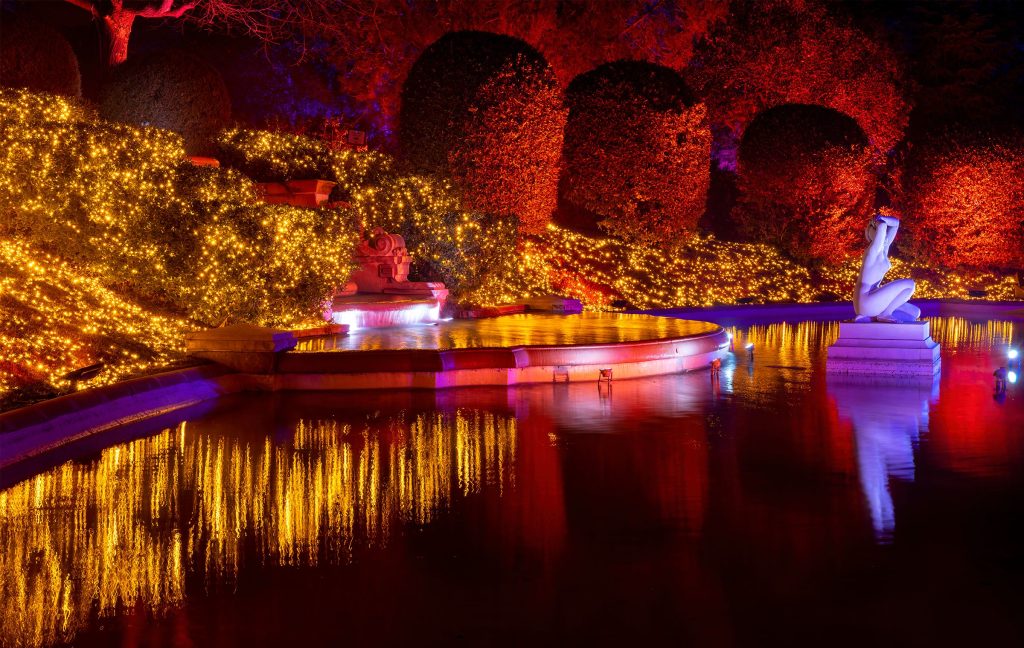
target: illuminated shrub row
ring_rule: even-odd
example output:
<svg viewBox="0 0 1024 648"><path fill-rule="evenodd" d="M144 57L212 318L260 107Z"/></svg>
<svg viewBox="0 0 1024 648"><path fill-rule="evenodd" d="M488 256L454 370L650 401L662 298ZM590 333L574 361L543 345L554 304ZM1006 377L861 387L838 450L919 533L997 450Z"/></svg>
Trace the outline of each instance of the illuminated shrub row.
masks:
<svg viewBox="0 0 1024 648"><path fill-rule="evenodd" d="M672 240L693 229L704 212L709 180L710 135L704 104L697 104L682 78L670 69L643 62L621 61L607 64L576 78L568 88L566 101L570 109L565 138L563 197L601 217L600 226L610 233L632 240Z"/></svg>
<svg viewBox="0 0 1024 648"><path fill-rule="evenodd" d="M219 73L204 61L185 52L173 50L128 62L117 68L112 79L105 85L100 104L100 114L103 118L137 126L146 125L176 132L183 138L185 149L191 154L210 154L214 149L214 139L218 131L225 127L231 115L231 105L227 89Z"/></svg>
<svg viewBox="0 0 1024 648"><path fill-rule="evenodd" d="M985 268L989 267L1024 268L1024 137L1017 133L990 138L953 133L946 133L921 143L910 151L903 183L905 188L902 203L907 234L901 248L928 264L950 267Z"/></svg>
<svg viewBox="0 0 1024 648"><path fill-rule="evenodd" d="M368 231L378 226L403 236L414 258L413 279L444 281L456 299L479 285L490 274L503 275L515 272L519 225L515 217L501 217L463 209L457 191L444 180L433 177L401 173L390 156L382 153L345 150L330 150L321 142L299 135L250 130L232 129L222 133L218 141L224 162L262 180L276 181L300 178L323 178L336 182L335 195L344 201L345 211L356 227Z"/></svg>
<svg viewBox="0 0 1024 648"><path fill-rule="evenodd" d="M690 235L679 240L669 247L585 236L550 224L543 234L526 238L518 272L510 275L489 277L471 297L473 302L490 305L510 302L527 295L560 294L580 299L587 309L608 309L625 304L642 309L703 306L734 303L807 302L835 299L848 300L858 277L860 259L850 259L837 265L809 266L798 263L768 244L726 242L707 235ZM971 289L986 288L989 299L1013 299L1015 278L988 271L968 273L944 270L893 258L894 276L916 276L918 298L967 298Z"/></svg>
<svg viewBox="0 0 1024 648"><path fill-rule="evenodd" d="M315 315L324 296L349 276L351 251L356 238L348 215L340 210L317 210L265 205L258 201L250 181L236 171L194 167L186 161L180 137L168 131L95 121L79 121L71 107L35 114L31 109L41 98L24 92L2 90L0 104L9 108L0 119L0 165L9 170L0 181L0 208L4 215L0 236L13 236L57 255L105 279L107 285L139 295L208 325L228 316L269 325L288 325ZM43 121L55 112L68 115L64 121Z"/></svg>
<svg viewBox="0 0 1024 648"><path fill-rule="evenodd" d="M5 12L2 16L0 48L0 78L2 85L74 97L81 96L81 78L77 59L68 41L58 32L48 25L22 16L16 16Z"/></svg>
<svg viewBox="0 0 1024 648"><path fill-rule="evenodd" d="M16 403L15 389L33 386L32 392L20 394L22 398L44 397L73 386L66 376L70 371L100 362L107 366L88 385L106 384L153 368L163 368L184 354L184 333L196 326L185 319L157 311L140 300L108 287L109 279L22 240L0 237L0 410Z"/></svg>
<svg viewBox="0 0 1024 648"><path fill-rule="evenodd" d="M561 90L549 65L537 51L515 38L481 32L454 32L445 35L424 51L410 71L402 92L399 139L403 162L413 172L450 178L461 192L464 206L469 210L519 218L525 231L540 231L549 220L557 201L558 174L566 115L562 105Z"/></svg>
<svg viewBox="0 0 1024 648"><path fill-rule="evenodd" d="M740 147L738 174L739 199L732 212L739 231L751 240L775 244L796 259L806 262L841 262L863 247L863 226L872 209L876 182L872 167L873 154L862 131L853 119L836 111L818 106L793 104L765 110L746 129Z"/></svg>
<svg viewBox="0 0 1024 648"><path fill-rule="evenodd" d="M865 132L871 145L882 152L889 151L901 140L909 118L910 106L904 97L906 85L899 61L893 51L850 24L829 14L823 3L782 0L765 0L754 2L732 2L728 19L717 24L695 50L690 79L708 106L713 127L721 134L722 164L730 166L729 142L737 142L759 111L783 104L815 104L834 109L853 118Z"/></svg>

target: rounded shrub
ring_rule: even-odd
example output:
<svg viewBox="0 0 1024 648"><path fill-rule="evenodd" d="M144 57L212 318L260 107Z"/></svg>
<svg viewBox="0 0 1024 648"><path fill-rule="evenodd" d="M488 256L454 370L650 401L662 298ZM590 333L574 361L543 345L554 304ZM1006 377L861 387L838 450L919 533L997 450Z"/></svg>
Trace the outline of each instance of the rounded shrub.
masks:
<svg viewBox="0 0 1024 648"><path fill-rule="evenodd" d="M1024 268L1024 135L1005 131L996 137L950 132L934 136L910 149L904 173L901 207L907 232L903 248L913 256L934 266L957 268Z"/></svg>
<svg viewBox="0 0 1024 648"><path fill-rule="evenodd" d="M682 77L669 68L638 61L620 61L606 64L576 78L565 93L569 112L565 136L563 198L597 215L601 228L627 239L651 241L671 240L694 228L704 211L710 177L709 170L711 136L704 104L697 103Z"/></svg>
<svg viewBox="0 0 1024 648"><path fill-rule="evenodd" d="M58 32L46 24L21 16L3 15L0 42L0 81L4 86L26 88L31 90L74 97L81 97L81 77L77 59L68 41Z"/></svg>
<svg viewBox="0 0 1024 648"><path fill-rule="evenodd" d="M837 111L816 105L788 104L765 110L749 124L740 143L738 166L739 199L733 211L738 231L752 240L774 244L794 258L809 262L839 262L856 253L863 238L863 225L872 210L877 181L873 171L874 154L863 131L852 118Z"/></svg>
<svg viewBox="0 0 1024 648"><path fill-rule="evenodd" d="M547 224L556 205L559 166L566 115L559 86L549 65L537 51L519 39L483 32L467 31L448 33L426 49L413 66L402 89L399 140L404 163L412 172L448 176L460 190L465 208L495 215L518 217L525 231L539 231Z"/></svg>
<svg viewBox="0 0 1024 648"><path fill-rule="evenodd" d="M179 51L169 51L124 64L104 89L100 105L100 116L106 119L138 125L142 124L178 132L184 140L186 149L190 154L209 154L215 151L215 138L217 133L230 120L231 108L229 96L223 80L217 71L198 57Z"/></svg>
<svg viewBox="0 0 1024 648"><path fill-rule="evenodd" d="M854 118L866 134L871 145L881 151L891 150L903 137L911 107L906 97L907 85L901 61L892 49L828 10L826 3L767 0L756 2L732 2L727 20L719 22L696 47L689 77L695 89L707 104L716 138L716 157L721 168L732 168L735 163L735 148L745 129L760 112L777 105L797 103L826 106Z"/></svg>

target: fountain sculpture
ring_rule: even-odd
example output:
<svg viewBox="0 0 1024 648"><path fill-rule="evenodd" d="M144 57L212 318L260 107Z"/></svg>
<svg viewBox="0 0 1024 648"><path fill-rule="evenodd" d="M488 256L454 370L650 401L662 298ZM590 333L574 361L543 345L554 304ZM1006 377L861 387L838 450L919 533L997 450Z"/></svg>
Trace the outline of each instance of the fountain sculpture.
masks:
<svg viewBox="0 0 1024 648"><path fill-rule="evenodd" d="M348 326L350 330L437 322L449 292L441 282L416 282L408 280L412 259L401 236L389 233L378 227L373 230L367 238L360 242L356 250L355 261L359 266L344 289L334 294L324 314L327 320Z"/></svg>
<svg viewBox="0 0 1024 648"><path fill-rule="evenodd" d="M899 279L882 285L882 279L891 267L888 254L899 227L899 220L888 216L875 216L868 224L865 235L868 242L853 299L856 316L854 321L840 323L839 339L828 350L827 371L835 373L892 375L933 375L940 370L940 347L930 336L929 322L918 320L921 310L907 301L916 289L912 279Z"/></svg>

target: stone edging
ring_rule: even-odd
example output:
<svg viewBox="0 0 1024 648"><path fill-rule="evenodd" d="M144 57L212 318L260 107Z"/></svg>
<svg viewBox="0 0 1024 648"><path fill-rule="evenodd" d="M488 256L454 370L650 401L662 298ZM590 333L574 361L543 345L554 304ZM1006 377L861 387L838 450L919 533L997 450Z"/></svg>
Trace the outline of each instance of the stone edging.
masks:
<svg viewBox="0 0 1024 648"><path fill-rule="evenodd" d="M134 379L99 388L85 390L20 408L0 415L0 469L4 468L89 436L123 425L154 417L243 389L240 377L225 369L214 365L205 365Z"/></svg>

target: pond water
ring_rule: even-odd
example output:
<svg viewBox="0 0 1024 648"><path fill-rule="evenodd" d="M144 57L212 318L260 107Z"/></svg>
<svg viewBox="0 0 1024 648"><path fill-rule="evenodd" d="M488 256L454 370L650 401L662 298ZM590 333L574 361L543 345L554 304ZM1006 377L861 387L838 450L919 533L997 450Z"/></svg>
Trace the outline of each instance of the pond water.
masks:
<svg viewBox="0 0 1024 648"><path fill-rule="evenodd" d="M8 645L230 645L658 643L713 645L811 644L1020 645L1024 642L1024 390L1014 382L1003 399L994 397L992 373L1021 334L1021 322L933 319L933 335L943 346L941 380L905 384L857 384L824 375L824 348L838 335L835 323L770 324L733 329L737 350L715 382L707 372L620 382L408 393L255 395L231 398L172 427L57 465L0 492L0 633ZM753 360L741 349L753 341Z"/></svg>

